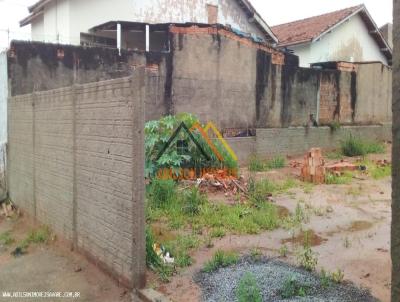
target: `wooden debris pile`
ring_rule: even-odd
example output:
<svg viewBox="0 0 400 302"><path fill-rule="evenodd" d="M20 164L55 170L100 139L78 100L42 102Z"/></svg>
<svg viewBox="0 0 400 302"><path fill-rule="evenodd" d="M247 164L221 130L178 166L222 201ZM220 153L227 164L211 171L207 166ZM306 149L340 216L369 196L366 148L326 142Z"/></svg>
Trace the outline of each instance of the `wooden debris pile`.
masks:
<svg viewBox="0 0 400 302"><path fill-rule="evenodd" d="M207 190L216 191L222 191L226 193L230 193L235 194L242 193L247 194L247 184L243 182L243 178L235 178L237 177L227 175L225 170L219 170L213 174L205 174L202 178L198 179L196 184L199 188Z"/></svg>

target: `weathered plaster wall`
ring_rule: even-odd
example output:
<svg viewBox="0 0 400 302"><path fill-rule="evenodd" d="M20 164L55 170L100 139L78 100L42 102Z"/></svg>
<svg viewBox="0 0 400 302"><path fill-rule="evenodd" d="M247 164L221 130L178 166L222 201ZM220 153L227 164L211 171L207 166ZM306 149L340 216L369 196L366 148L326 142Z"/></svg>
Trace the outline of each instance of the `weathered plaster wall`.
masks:
<svg viewBox="0 0 400 302"><path fill-rule="evenodd" d="M386 66L379 64L359 64L357 67L357 79L356 86L357 84L356 92L357 100L355 108L355 121L358 123L371 123L375 121L387 122L391 122L392 118L392 69Z"/></svg>
<svg viewBox="0 0 400 302"><path fill-rule="evenodd" d="M144 70L137 70L132 77L81 85L17 96L9 98L9 147L8 162L9 194L11 199L16 205L42 223L48 225L59 235L72 242L74 247L82 251L102 267L128 286L141 287L145 281L144 196L144 111L143 107L144 89Z"/></svg>
<svg viewBox="0 0 400 302"><path fill-rule="evenodd" d="M336 121L342 124L377 124L390 121L391 116L389 108L391 103L390 84L391 69L380 64L355 64L356 72L299 68L297 56L282 53L234 34L222 28L183 25L170 27L170 53L151 53L123 52L121 58L116 50L53 45L13 43L14 57L9 58L12 95L69 86L74 83L82 83L119 77L128 75L139 66L146 66L146 120L157 119L162 115L189 112L196 114L204 121L214 121L220 129L230 128L246 129L251 128L272 128L308 125L311 113L324 125ZM57 48L63 48L64 58L57 58Z"/></svg>
<svg viewBox="0 0 400 302"><path fill-rule="evenodd" d="M116 78L130 75L136 66L144 65L143 61L144 55L131 52L122 52L122 56L119 56L118 50L114 49L94 48L86 48L71 46L39 43L35 42L22 42L14 41L11 45L8 58L9 66L10 91L12 95L18 95L70 86L75 83L79 84ZM62 49L63 53L63 57L58 58L57 53L58 49Z"/></svg>

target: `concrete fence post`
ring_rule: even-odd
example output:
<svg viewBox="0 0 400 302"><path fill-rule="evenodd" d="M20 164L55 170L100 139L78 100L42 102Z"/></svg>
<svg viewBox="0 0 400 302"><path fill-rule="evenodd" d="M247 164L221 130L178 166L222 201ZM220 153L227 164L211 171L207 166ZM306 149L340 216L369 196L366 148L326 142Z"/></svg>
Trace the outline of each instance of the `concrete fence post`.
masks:
<svg viewBox="0 0 400 302"><path fill-rule="evenodd" d="M36 110L38 95L37 97L37 92L34 91L32 95L32 148L33 152L32 157L32 189L33 213L33 217L35 221L36 223L37 221L37 199L36 174L36 121L35 123L36 115Z"/></svg>
<svg viewBox="0 0 400 302"><path fill-rule="evenodd" d="M73 175L72 179L73 183L72 206L72 248L76 251L78 248L78 242L77 219L77 175L76 171L77 167L77 143L76 145L77 137L76 129L77 103L77 84L74 83L72 87L72 138L73 144L72 142L73 170Z"/></svg>
<svg viewBox="0 0 400 302"><path fill-rule="evenodd" d="M134 288L143 288L146 283L146 258L145 235L145 216L144 201L145 197L144 166L145 159L144 142L144 134L145 112L144 106L145 102L145 74L144 67L134 72L130 80L131 92L131 98L133 110L132 123L132 153L132 165L133 171L132 188L133 216L134 218L132 228L133 235L132 250L132 282Z"/></svg>
<svg viewBox="0 0 400 302"><path fill-rule="evenodd" d="M400 155L400 75L400 0L394 0L394 23L393 30L394 46L393 69L393 102L392 106L393 110L393 139L392 162L393 166L392 195L392 217L391 240L392 272L392 301L395 302L400 301Z"/></svg>

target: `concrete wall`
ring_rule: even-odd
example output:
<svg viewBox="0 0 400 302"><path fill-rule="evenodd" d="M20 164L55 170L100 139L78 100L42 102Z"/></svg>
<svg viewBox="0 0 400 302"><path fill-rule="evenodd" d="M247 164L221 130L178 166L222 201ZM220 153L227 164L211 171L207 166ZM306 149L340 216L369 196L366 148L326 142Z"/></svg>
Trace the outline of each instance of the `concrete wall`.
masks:
<svg viewBox="0 0 400 302"><path fill-rule="evenodd" d="M143 287L145 270L144 229L144 156L143 145L144 111L143 107L144 91L144 70L138 70L132 77L69 87L13 97L9 99L9 124L8 177L10 198L22 209L42 223L50 226L55 232L73 243L73 246L82 251L102 267L128 286Z"/></svg>
<svg viewBox="0 0 400 302"><path fill-rule="evenodd" d="M8 58L9 68L10 91L11 95L18 95L31 93L35 91L42 91L66 87L76 84L80 84L93 82L128 76L138 67L146 65L145 57L143 54L123 51L120 57L117 49L91 48L87 48L63 45L50 44L13 41L11 44ZM59 49L63 50L64 56L59 58L57 55Z"/></svg>
<svg viewBox="0 0 400 302"><path fill-rule="evenodd" d="M357 90L356 92L357 100L355 108L355 121L358 123L371 123L374 121L378 121L391 122L392 118L392 69L377 63L373 64L361 64L357 65Z"/></svg>
<svg viewBox="0 0 400 302"><path fill-rule="evenodd" d="M301 127L291 128L257 129L256 144L256 154L261 157L281 156L290 155L302 154L311 148L318 147L325 149L335 149L340 148L340 142L345 139L351 134L367 140L391 140L391 124L387 124L380 126L345 126L336 131L331 131L330 127L309 128Z"/></svg>
<svg viewBox="0 0 400 302"><path fill-rule="evenodd" d="M303 46L293 47L296 55L299 55L300 59L300 66L309 67L311 63L337 61L359 62L366 61L379 61L386 65L388 65L387 59L381 51L375 40L373 38L369 33L369 31L359 15L358 14L348 19L350 20L332 29L331 33L326 34L318 41L314 42L311 44L304 44ZM309 55L302 56L303 52L304 53Z"/></svg>
<svg viewBox="0 0 400 302"><path fill-rule="evenodd" d="M157 119L164 115L182 112L190 112L199 116L203 122L212 121L222 130L226 128L246 129L251 128L269 128L306 126L309 122L310 113L319 118L320 123L326 124L337 121L343 124L377 124L390 121L391 115L389 108L391 103L390 83L391 69L379 63L363 64L355 64L356 72L299 68L296 56L279 52L265 45L253 42L221 27L175 25L170 27L169 40L170 38L170 53L143 53L124 51L120 57L116 50L39 44L13 43L15 57L9 59L10 69L11 90L13 95L68 86L73 84L113 78L128 75L139 66L145 66L147 71L146 82L146 120ZM56 57L59 47L65 54L62 59Z"/></svg>

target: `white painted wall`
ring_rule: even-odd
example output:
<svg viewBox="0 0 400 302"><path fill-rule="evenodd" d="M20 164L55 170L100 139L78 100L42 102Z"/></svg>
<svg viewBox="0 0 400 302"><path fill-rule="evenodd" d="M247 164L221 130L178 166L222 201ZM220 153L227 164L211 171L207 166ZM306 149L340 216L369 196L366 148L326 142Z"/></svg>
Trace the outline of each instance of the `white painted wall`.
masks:
<svg viewBox="0 0 400 302"><path fill-rule="evenodd" d="M300 46L294 46L289 48L294 50L296 55L300 56L300 65L303 67L309 67L311 63L334 61L379 61L386 65L388 64L387 60L370 34L367 28L359 15L355 15L346 22L333 29L332 32L325 35L320 40L313 43Z"/></svg>
<svg viewBox="0 0 400 302"><path fill-rule="evenodd" d="M263 34L255 25L249 22L244 12L237 4L236 0L196 0L192 1L170 0L84 0L56 0L45 8L43 22L38 21L32 23L32 39L42 41L57 43L57 32L59 35L59 41L62 43L80 45L80 32L86 32L93 27L111 21L126 21L152 23L184 23L188 22L201 23L208 23L208 19L207 4L218 5L218 23L225 24L229 24L234 28L238 29L245 32L252 33L262 38ZM40 36L46 37L41 39Z"/></svg>

